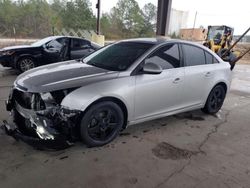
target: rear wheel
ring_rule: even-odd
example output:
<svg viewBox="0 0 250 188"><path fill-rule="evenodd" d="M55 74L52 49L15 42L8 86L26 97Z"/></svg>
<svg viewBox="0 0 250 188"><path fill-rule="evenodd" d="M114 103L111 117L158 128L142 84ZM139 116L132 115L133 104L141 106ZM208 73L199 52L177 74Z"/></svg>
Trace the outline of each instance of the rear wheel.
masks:
<svg viewBox="0 0 250 188"><path fill-rule="evenodd" d="M23 57L25 58L21 58L18 62L18 69L22 72L24 72L31 69L35 67L35 63L33 59L30 57Z"/></svg>
<svg viewBox="0 0 250 188"><path fill-rule="evenodd" d="M213 88L208 97L204 108L202 108L202 111L209 114L214 114L218 112L221 108L223 104L225 97L226 92L224 87L222 85L218 85Z"/></svg>
<svg viewBox="0 0 250 188"><path fill-rule="evenodd" d="M89 147L100 146L104 145L112 141L118 135L122 128L124 121L124 116L123 112L120 107L116 103L109 101L104 101L106 102L101 102L90 107L90 109L86 112L81 121L80 130L82 140L86 143Z"/></svg>

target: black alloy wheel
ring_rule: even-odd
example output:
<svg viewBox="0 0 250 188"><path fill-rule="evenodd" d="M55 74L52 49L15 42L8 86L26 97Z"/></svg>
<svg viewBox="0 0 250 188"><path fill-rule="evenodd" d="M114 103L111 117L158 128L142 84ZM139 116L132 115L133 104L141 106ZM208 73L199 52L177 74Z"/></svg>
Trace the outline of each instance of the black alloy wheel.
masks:
<svg viewBox="0 0 250 188"><path fill-rule="evenodd" d="M223 86L222 85L218 85L214 87L210 93L206 102L205 107L201 110L204 111L206 113L210 114L214 114L218 112L221 108L223 104L225 98L226 92Z"/></svg>
<svg viewBox="0 0 250 188"><path fill-rule="evenodd" d="M101 102L92 106L86 113L83 117L81 123L81 135L82 139L87 145L91 147L96 146L100 146L108 143L111 141L118 135L122 128L124 121L124 116L123 112L120 107L116 103L109 101L104 101L106 102Z"/></svg>
<svg viewBox="0 0 250 188"><path fill-rule="evenodd" d="M35 67L35 63L33 59L29 57L25 57L21 59L18 61L18 69L22 72L24 72L31 69Z"/></svg>

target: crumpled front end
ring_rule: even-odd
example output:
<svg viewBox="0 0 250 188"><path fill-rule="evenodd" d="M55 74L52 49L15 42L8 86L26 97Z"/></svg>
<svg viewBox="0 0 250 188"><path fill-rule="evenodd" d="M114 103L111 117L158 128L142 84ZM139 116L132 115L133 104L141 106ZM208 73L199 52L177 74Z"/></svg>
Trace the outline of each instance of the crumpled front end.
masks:
<svg viewBox="0 0 250 188"><path fill-rule="evenodd" d="M68 109L61 106L60 103L67 94L73 90L69 89L45 93L34 93L26 92L17 88L13 88L11 92L8 100L6 103L6 108L8 112L9 110L11 115L8 121L4 121L4 126L7 133L17 139L20 139L36 147L41 149L45 148L52 149L60 149L68 147L76 140L78 139L78 133L77 129L80 115L82 111L76 110Z"/></svg>

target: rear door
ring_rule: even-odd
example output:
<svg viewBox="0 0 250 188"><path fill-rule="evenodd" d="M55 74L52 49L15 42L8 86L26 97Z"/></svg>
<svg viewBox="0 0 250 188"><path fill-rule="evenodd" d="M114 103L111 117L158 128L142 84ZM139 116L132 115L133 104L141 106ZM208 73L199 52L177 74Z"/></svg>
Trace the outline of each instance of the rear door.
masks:
<svg viewBox="0 0 250 188"><path fill-rule="evenodd" d="M143 63L151 62L157 64L161 66L163 70L161 74L152 74L138 73L136 76L136 81L135 104L135 119L139 119L167 112L168 111L176 110L182 107L181 93L183 92L184 70L181 64L179 48L178 44L174 43L173 44L169 44L157 50L145 59Z"/></svg>
<svg viewBox="0 0 250 188"><path fill-rule="evenodd" d="M185 74L183 98L184 100L185 106L190 107L198 105L203 104L207 97L210 91L214 81L215 72L216 70L215 63L216 63L214 58L213 55L207 52L203 49L199 47L192 45L186 44L182 44L183 55L184 59L185 67Z"/></svg>

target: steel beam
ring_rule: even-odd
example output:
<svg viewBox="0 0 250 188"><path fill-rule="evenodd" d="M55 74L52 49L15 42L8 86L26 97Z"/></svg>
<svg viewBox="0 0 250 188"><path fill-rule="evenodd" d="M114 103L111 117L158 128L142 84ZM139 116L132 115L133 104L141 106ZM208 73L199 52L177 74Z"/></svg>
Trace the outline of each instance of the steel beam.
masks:
<svg viewBox="0 0 250 188"><path fill-rule="evenodd" d="M100 12L101 4L101 0L98 0L96 5L97 11L97 16L96 31L97 35L101 34L100 33Z"/></svg>
<svg viewBox="0 0 250 188"><path fill-rule="evenodd" d="M168 34L170 19L170 15L172 3L172 0L158 0L158 4L157 19L157 26L156 35L165 36L169 35Z"/></svg>

